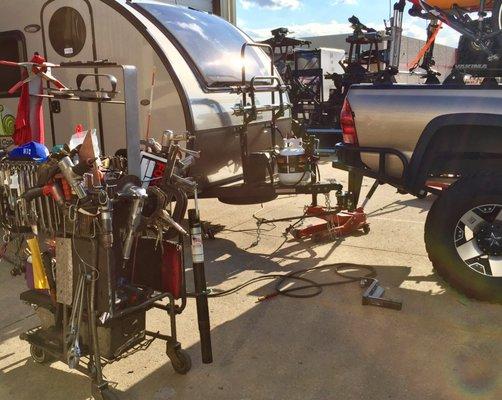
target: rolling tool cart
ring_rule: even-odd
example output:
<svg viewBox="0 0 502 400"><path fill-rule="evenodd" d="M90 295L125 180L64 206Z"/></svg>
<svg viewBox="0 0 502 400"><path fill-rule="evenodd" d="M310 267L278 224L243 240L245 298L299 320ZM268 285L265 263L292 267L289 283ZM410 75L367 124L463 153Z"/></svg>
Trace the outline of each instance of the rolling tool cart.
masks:
<svg viewBox="0 0 502 400"><path fill-rule="evenodd" d="M116 399L102 373L103 366L146 348L153 339L166 340L166 352L176 372L185 375L191 368L191 359L177 340L176 317L183 312L187 302L185 283L184 238L191 236L196 297L203 363L212 363L210 329L196 183L183 175L200 154L180 147L180 142L188 140L186 136L165 132L162 143L149 141L155 151L140 152L135 67L111 64L78 63L66 64L65 68L88 68L94 71L106 68L121 69L124 86L123 100L118 99L115 76L95 73L77 75L77 91L69 89L49 90L40 97L125 106L127 150L127 159L119 156L103 157L94 153L91 133L86 135L82 144L73 149L63 145L49 153L45 146L33 142L13 150L0 161L0 204L2 208L2 224L8 239L24 237L30 249L25 271L32 279L32 288L20 295L21 300L33 306L42 321L41 325L22 334L21 338L29 343L33 360L42 364L56 359L90 377L92 381L92 395L97 399ZM146 330L146 313L153 308L165 310L170 322L170 335ZM82 80L101 77L110 80L112 91L82 90ZM180 225L187 209L188 196L195 197L196 210L190 210L190 234ZM153 177L148 176L153 158L155 167L163 172Z"/></svg>

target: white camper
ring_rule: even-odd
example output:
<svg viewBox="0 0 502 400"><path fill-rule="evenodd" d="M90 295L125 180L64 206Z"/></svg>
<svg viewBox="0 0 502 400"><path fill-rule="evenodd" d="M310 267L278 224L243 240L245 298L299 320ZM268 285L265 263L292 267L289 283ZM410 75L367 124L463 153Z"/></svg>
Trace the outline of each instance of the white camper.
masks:
<svg viewBox="0 0 502 400"><path fill-rule="evenodd" d="M104 60L137 67L140 123L140 136L146 136L148 116L151 107L151 136L158 138L166 128L178 132L189 131L195 135L194 148L203 152L192 174L205 186L238 179L241 174L241 154L239 132L243 122L241 117L234 116L232 108L241 101L241 96L230 89L242 82L241 67L245 62L247 81L254 76L271 76L269 57L262 50L252 47L247 49L244 63L241 58L241 47L252 40L223 18L187 7L171 5L172 1L136 0L4 0L0 17L0 60L27 61L37 52L53 63ZM44 105L47 146L67 143L77 124L98 130L102 150L108 155L125 147L123 108L96 104L52 100ZM9 97L7 90L21 78L18 70L0 67L0 135L10 135L19 97ZM270 147L270 136L264 128L271 123L267 113L250 126L248 132L250 151L264 150ZM73 69L56 69L52 72L70 88L75 85L75 73ZM271 103L270 93L257 94L257 104ZM190 6L216 2L200 1L175 1ZM279 121L280 129L287 130L291 119L286 117ZM220 12L232 12L232 6L220 7ZM152 87L152 77L155 70L155 83ZM153 88L153 102L149 102Z"/></svg>

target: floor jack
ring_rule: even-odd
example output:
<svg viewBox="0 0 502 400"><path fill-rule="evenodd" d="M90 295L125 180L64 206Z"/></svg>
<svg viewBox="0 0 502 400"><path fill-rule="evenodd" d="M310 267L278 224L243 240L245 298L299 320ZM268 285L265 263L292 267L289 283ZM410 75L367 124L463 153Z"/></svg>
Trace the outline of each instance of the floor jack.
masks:
<svg viewBox="0 0 502 400"><path fill-rule="evenodd" d="M316 240L323 240L327 238L335 239L341 237L347 236L358 231L362 231L366 234L370 233L370 228L364 208L372 197L380 184L378 181L375 181L364 201L361 207L355 207L353 197L350 193L341 191L341 185L337 195L337 199L338 203L336 207L331 207L328 201L325 207L317 205L317 196L313 194L313 199L312 204L306 207L303 216L278 219L271 220L256 218L258 227L264 224L269 224L294 220L302 221L309 218L317 218L327 221L323 223L309 226L302 228L296 228L297 223L290 227L286 230L286 234L291 234L295 239L299 240L309 238Z"/></svg>

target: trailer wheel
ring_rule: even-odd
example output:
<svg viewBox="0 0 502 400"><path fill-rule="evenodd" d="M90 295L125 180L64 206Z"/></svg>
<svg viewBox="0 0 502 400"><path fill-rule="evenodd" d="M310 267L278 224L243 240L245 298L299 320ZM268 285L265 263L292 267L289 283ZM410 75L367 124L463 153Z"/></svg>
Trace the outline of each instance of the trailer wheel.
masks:
<svg viewBox="0 0 502 400"><path fill-rule="evenodd" d="M173 368L176 373L183 375L187 374L190 371L192 364L190 356L185 350L179 349L168 349L167 354L171 362Z"/></svg>
<svg viewBox="0 0 502 400"><path fill-rule="evenodd" d="M36 363L40 364L44 364L49 363L52 359L50 355L42 348L31 343L30 348L30 353L31 357Z"/></svg>
<svg viewBox="0 0 502 400"><path fill-rule="evenodd" d="M425 242L429 257L437 273L453 287L467 296L480 300L502 303L502 178L475 177L477 178L463 178L459 180L441 195L432 207L427 218L425 229Z"/></svg>

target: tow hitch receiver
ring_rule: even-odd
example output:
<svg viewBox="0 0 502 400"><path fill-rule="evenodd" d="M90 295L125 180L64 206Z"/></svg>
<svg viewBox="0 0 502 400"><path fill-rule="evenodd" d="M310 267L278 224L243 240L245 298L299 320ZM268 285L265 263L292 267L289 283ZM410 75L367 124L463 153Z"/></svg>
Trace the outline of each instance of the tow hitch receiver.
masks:
<svg viewBox="0 0 502 400"><path fill-rule="evenodd" d="M382 297L385 291L383 287L379 285L379 280L372 278L363 278L360 283L362 288L366 288L366 289L362 297L362 305L369 305L387 308L396 310L400 311L402 308L402 303L403 302L389 299L386 299Z"/></svg>

